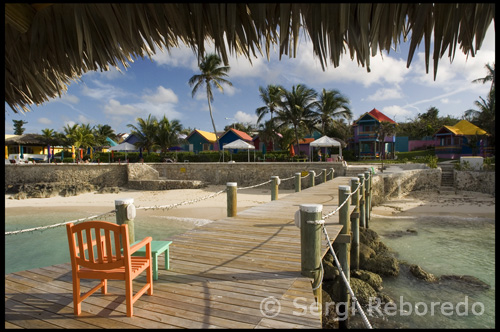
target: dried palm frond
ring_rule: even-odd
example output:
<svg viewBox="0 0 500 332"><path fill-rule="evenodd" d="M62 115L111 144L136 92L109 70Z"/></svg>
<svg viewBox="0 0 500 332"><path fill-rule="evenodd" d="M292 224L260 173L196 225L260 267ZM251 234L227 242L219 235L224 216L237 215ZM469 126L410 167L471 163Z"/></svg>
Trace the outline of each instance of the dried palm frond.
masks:
<svg viewBox="0 0 500 332"><path fill-rule="evenodd" d="M104 3L33 4L21 3L6 3L5 11L5 102L16 112L29 111L29 105L42 103L62 93L72 81L89 71L104 70L121 65L126 67L137 58L152 57L155 49L168 50L182 42L192 48L200 60L205 54L205 42L211 41L227 66L230 54L242 55L249 60L264 51L269 59L271 45L278 45L279 55L296 56L298 40L302 30L310 37L315 55L320 59L323 69L330 63L335 67L339 66L341 56L348 51L351 59L356 57L357 63L370 69L370 57L383 50L390 51L392 45L397 46L401 37L411 39L407 62L409 67L418 44L424 40L426 67L428 73L432 35L434 39L433 60L435 78L437 73L438 62L448 49L448 56L452 61L458 45L465 54L473 56L480 47L495 12L493 3L458 3L453 4L409 3L216 3L144 3L138 4Z"/></svg>

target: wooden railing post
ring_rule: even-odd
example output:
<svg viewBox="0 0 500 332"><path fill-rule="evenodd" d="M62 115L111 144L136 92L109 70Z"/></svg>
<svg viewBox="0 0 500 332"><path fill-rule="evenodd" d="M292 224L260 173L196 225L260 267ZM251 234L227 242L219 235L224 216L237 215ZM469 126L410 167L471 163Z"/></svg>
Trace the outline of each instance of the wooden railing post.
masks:
<svg viewBox="0 0 500 332"><path fill-rule="evenodd" d="M301 252L301 274L307 277L313 278L313 287L318 289L314 290L314 294L319 303L321 303L321 286L320 286L322 250L322 225L317 223L310 223L307 221L317 221L322 220L322 213L323 205L319 204L303 204L299 206L300 220Z"/></svg>
<svg viewBox="0 0 500 332"><path fill-rule="evenodd" d="M278 198L278 190L280 182L279 176L271 176L271 200L277 200Z"/></svg>
<svg viewBox="0 0 500 332"><path fill-rule="evenodd" d="M366 228L365 215L366 211L365 190L365 186L366 188L365 182L365 178L364 174L358 174L358 178L359 178L361 184L360 193L360 209L359 207L360 213L360 227Z"/></svg>
<svg viewBox="0 0 500 332"><path fill-rule="evenodd" d="M229 182L225 185L227 185L227 217L232 217L236 216L237 212L237 183L235 182Z"/></svg>
<svg viewBox="0 0 500 332"><path fill-rule="evenodd" d="M300 192L301 190L301 173L295 173L295 192Z"/></svg>
<svg viewBox="0 0 500 332"><path fill-rule="evenodd" d="M359 185L359 178L351 178L351 186L352 190L357 192L351 196L351 204L356 207L350 217L351 222L352 236L352 246L351 250L352 256L351 266L358 271L359 267L359 195L361 188L356 191Z"/></svg>
<svg viewBox="0 0 500 332"><path fill-rule="evenodd" d="M316 174L314 170L311 170L309 171L311 179L310 180L310 187L314 187L315 185L315 178Z"/></svg>
<svg viewBox="0 0 500 332"><path fill-rule="evenodd" d="M128 224L129 240L129 245L135 242L135 237L134 222L136 211L134 204L134 199L132 198L123 199L115 200L116 218L117 225ZM125 245L121 243L121 237L119 242L123 245Z"/></svg>
<svg viewBox="0 0 500 332"><path fill-rule="evenodd" d="M371 180L370 171L366 171L364 172L365 176L365 228L369 228L370 215L371 187Z"/></svg>
<svg viewBox="0 0 500 332"><path fill-rule="evenodd" d="M331 176L330 180L333 180L334 178L334 170L335 172L334 168L329 169L331 170Z"/></svg>

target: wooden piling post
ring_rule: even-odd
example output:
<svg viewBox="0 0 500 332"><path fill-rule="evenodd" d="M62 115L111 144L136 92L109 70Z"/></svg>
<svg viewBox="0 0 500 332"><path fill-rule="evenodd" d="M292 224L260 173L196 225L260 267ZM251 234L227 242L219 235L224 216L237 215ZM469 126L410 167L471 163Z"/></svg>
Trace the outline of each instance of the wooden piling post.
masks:
<svg viewBox="0 0 500 332"><path fill-rule="evenodd" d="M359 209L360 211L360 227L366 228L365 215L366 211L365 190L365 186L366 188L365 181L365 175L363 174L358 174L358 178L359 178L361 184L360 193L360 205Z"/></svg>
<svg viewBox="0 0 500 332"><path fill-rule="evenodd" d="M325 183L327 180L327 169L322 169L323 178L322 183Z"/></svg>
<svg viewBox="0 0 500 332"><path fill-rule="evenodd" d="M301 173L295 173L295 192L300 192L301 190Z"/></svg>
<svg viewBox="0 0 500 332"><path fill-rule="evenodd" d="M236 216L237 212L237 183L235 182L229 182L225 185L227 185L227 217L232 217Z"/></svg>
<svg viewBox="0 0 500 332"><path fill-rule="evenodd" d="M359 270L359 199L359 195L361 188L359 188L356 193L351 196L351 204L356 208L351 215L350 222L351 220L352 238L352 243L351 252L352 256L351 265L354 269ZM353 177L355 178L351 178L351 186L353 192L358 188L359 184L359 178Z"/></svg>
<svg viewBox="0 0 500 332"><path fill-rule="evenodd" d="M313 287L318 289L314 290L314 294L319 303L321 303L321 281L320 279L321 275L322 231L322 225L317 223L310 223L307 221L317 221L322 220L322 211L323 205L319 204L303 204L299 206L300 220L301 250L301 274L307 277L313 278Z"/></svg>
<svg viewBox="0 0 500 332"><path fill-rule="evenodd" d="M271 200L273 201L278 199L278 190L280 182L279 176L271 176Z"/></svg>
<svg viewBox="0 0 500 332"><path fill-rule="evenodd" d="M337 240L336 249L338 258L347 281L350 282L350 238L351 232L349 211L350 207L350 202L348 199L350 192L350 186L340 185L338 189L339 191L339 207L346 199L347 201L339 211L339 222L343 227ZM350 295L348 289L344 282L340 282L339 303L340 301L339 310L339 328L347 328L348 324L350 309L349 311Z"/></svg>
<svg viewBox="0 0 500 332"><path fill-rule="evenodd" d="M365 176L365 227L369 229L370 213L370 201L371 197L370 196L371 190L370 171L366 171L364 172Z"/></svg>
<svg viewBox="0 0 500 332"><path fill-rule="evenodd" d="M331 176L330 180L333 180L334 178L334 168L330 168L331 172Z"/></svg>
<svg viewBox="0 0 500 332"><path fill-rule="evenodd" d="M123 199L115 200L116 217L116 221L118 225L127 224L128 226L129 238L129 245L135 242L135 237L134 222L136 211L134 204L133 205L134 199L132 198ZM121 244L121 237L120 242Z"/></svg>
<svg viewBox="0 0 500 332"><path fill-rule="evenodd" d="M311 179L310 180L310 187L314 187L315 185L315 178L316 174L314 170L311 170L309 171Z"/></svg>

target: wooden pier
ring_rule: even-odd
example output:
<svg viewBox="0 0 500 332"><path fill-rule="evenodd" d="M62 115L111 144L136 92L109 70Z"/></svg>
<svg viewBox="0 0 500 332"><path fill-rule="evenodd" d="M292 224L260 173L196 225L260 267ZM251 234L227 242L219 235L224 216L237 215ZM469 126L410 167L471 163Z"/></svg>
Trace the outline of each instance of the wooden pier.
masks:
<svg viewBox="0 0 500 332"><path fill-rule="evenodd" d="M69 263L13 273L5 276L5 328L321 328L321 316L314 308L315 299L312 288L312 279L301 275L300 229L295 226L294 215L301 204L323 204L323 216L334 210L338 205L338 185L349 185L350 177L340 177L273 201L240 212L234 217L222 219L170 238L173 242L170 248L170 270L165 270L163 256L159 260L159 279L154 282L154 296L143 295L134 305L134 317L126 317L124 282L108 281L109 295L97 293L86 299L82 304L82 316L76 317L73 313L71 268ZM342 227L338 222L338 213L325 220L330 224L327 228L331 242L336 238ZM82 280L82 289L90 288L96 281ZM145 280L145 275L137 278L137 289ZM325 253L328 248L324 240Z"/></svg>

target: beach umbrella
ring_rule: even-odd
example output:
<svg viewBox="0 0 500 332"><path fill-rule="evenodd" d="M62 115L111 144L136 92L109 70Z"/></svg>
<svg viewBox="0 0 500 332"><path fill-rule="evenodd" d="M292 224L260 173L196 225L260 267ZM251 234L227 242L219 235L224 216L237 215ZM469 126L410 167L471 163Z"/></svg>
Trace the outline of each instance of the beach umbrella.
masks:
<svg viewBox="0 0 500 332"><path fill-rule="evenodd" d="M291 157L295 156L295 151L294 150L293 143L290 147L290 155Z"/></svg>
<svg viewBox="0 0 500 332"><path fill-rule="evenodd" d="M50 145L47 146L48 156L48 163L50 163L51 153L50 149Z"/></svg>
<svg viewBox="0 0 500 332"><path fill-rule="evenodd" d="M75 148L72 144L72 151L71 149L72 153L72 157L74 163L76 157L75 154Z"/></svg>
<svg viewBox="0 0 500 332"><path fill-rule="evenodd" d="M20 159L23 159L24 157L23 151L23 147L24 146L20 145Z"/></svg>
<svg viewBox="0 0 500 332"><path fill-rule="evenodd" d="M61 152L61 162L63 162L64 158L64 147Z"/></svg>
<svg viewBox="0 0 500 332"><path fill-rule="evenodd" d="M139 159L142 159L143 157L143 151L142 146L139 150Z"/></svg>
<svg viewBox="0 0 500 332"><path fill-rule="evenodd" d="M5 159L9 159L8 146L5 146Z"/></svg>
<svg viewBox="0 0 500 332"><path fill-rule="evenodd" d="M93 148L92 147L88 148L90 149L90 159L93 159Z"/></svg>
<svg viewBox="0 0 500 332"><path fill-rule="evenodd" d="M79 148L80 154L80 160L83 160L83 149Z"/></svg>

